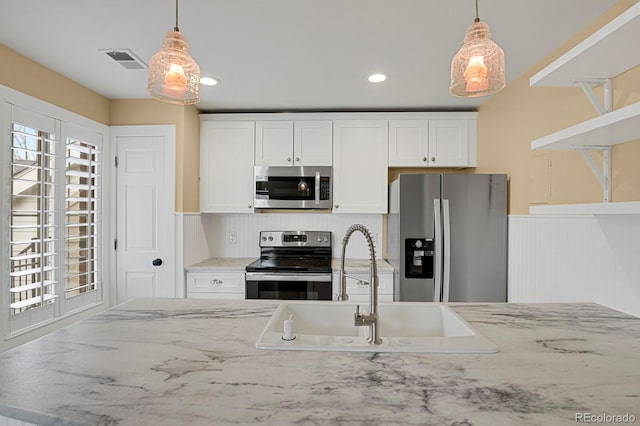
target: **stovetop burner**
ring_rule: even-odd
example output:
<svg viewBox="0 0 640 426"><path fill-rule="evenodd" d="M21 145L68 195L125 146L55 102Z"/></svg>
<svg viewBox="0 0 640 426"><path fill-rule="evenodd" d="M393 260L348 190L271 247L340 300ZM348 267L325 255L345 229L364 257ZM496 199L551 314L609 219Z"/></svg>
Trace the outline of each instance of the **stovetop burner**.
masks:
<svg viewBox="0 0 640 426"><path fill-rule="evenodd" d="M323 231L261 231L260 236L260 258L246 267L246 272L288 272L331 273L331 259L332 255L331 242L331 233Z"/></svg>
<svg viewBox="0 0 640 426"><path fill-rule="evenodd" d="M331 259L329 258L312 259L306 258L261 258L246 266L246 272L299 272L322 273L331 273Z"/></svg>

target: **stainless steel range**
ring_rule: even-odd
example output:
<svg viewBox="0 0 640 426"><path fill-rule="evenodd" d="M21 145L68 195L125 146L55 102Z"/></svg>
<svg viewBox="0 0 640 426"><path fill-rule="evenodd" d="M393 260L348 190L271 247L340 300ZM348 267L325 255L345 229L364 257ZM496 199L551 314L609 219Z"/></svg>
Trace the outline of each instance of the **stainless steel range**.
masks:
<svg viewBox="0 0 640 426"><path fill-rule="evenodd" d="M246 267L246 299L326 300L332 300L332 275L331 265L332 251L331 232L321 231L261 231L260 236L260 258Z"/></svg>

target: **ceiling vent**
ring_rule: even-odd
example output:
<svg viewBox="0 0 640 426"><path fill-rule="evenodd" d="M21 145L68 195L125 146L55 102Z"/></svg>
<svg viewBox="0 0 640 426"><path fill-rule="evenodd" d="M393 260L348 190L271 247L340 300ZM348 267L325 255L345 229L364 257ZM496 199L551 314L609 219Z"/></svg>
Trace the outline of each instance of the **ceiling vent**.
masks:
<svg viewBox="0 0 640 426"><path fill-rule="evenodd" d="M145 70L148 68L147 64L134 54L128 49L99 49L102 51L119 64L128 70Z"/></svg>

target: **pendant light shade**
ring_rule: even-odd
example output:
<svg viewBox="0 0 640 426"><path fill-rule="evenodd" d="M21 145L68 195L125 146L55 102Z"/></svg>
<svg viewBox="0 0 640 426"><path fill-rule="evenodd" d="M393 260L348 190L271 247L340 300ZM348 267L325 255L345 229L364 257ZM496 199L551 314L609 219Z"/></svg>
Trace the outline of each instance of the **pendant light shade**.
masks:
<svg viewBox="0 0 640 426"><path fill-rule="evenodd" d="M162 49L155 54L149 62L148 91L149 95L159 100L171 103L184 105L195 104L200 101L200 69L198 65L189 53L189 46L185 37L179 32L178 23L178 1L176 0L176 27L165 35Z"/></svg>
<svg viewBox="0 0 640 426"><path fill-rule="evenodd" d="M481 22L477 16L477 1L476 4L476 21L468 27L465 35L464 44L454 57L451 64L451 84L449 90L452 95L462 97L476 97L483 96L497 92L505 87L505 67L504 52L491 38L489 27L485 22Z"/></svg>

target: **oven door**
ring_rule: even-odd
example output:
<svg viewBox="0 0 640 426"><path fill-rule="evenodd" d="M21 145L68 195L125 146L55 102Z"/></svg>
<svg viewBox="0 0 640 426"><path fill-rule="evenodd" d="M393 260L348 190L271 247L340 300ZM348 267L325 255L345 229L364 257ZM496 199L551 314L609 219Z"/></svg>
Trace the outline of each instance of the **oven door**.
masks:
<svg viewBox="0 0 640 426"><path fill-rule="evenodd" d="M332 277L331 273L324 274L304 273L277 273L247 272L245 276L246 278L246 291L245 295L246 299L267 299L290 300L332 300Z"/></svg>

